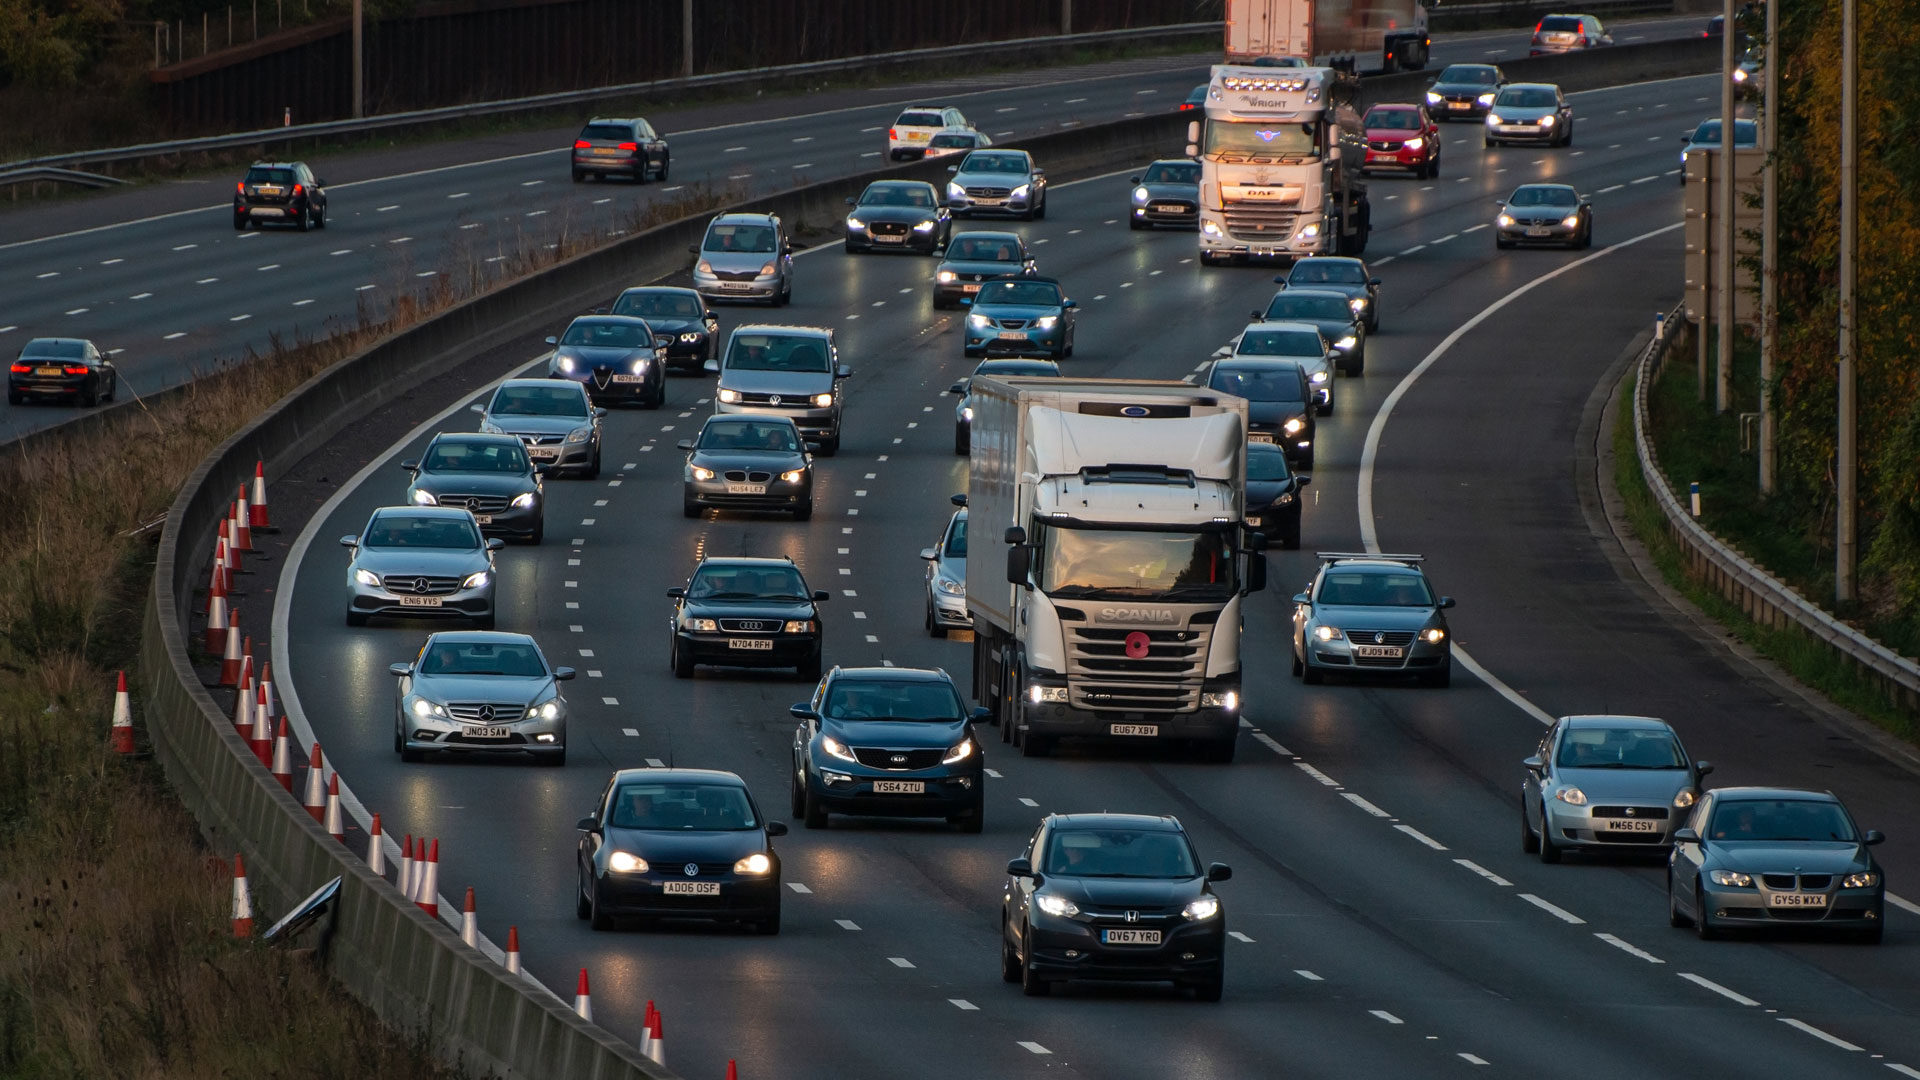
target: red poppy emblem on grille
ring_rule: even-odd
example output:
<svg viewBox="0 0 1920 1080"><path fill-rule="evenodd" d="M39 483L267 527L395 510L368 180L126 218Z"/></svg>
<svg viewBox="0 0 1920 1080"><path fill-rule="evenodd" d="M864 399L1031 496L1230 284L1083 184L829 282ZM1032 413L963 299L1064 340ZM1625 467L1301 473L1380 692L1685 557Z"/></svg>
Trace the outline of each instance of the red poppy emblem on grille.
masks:
<svg viewBox="0 0 1920 1080"><path fill-rule="evenodd" d="M1146 657L1149 650L1149 639L1147 634L1141 631L1134 631L1125 638L1125 651L1128 658L1137 659Z"/></svg>

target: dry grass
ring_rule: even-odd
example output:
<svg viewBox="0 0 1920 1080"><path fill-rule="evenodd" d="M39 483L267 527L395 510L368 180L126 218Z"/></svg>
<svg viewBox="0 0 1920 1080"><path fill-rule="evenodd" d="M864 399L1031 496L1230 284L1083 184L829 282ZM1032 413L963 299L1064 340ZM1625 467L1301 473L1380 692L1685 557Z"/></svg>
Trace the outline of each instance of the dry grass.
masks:
<svg viewBox="0 0 1920 1080"><path fill-rule="evenodd" d="M299 956L230 938L230 866L203 848L196 827L152 761L119 758L108 750L112 670L131 666L158 531L139 528L164 514L184 480L206 455L237 428L319 370L462 300L606 242L604 228L588 234L563 225L553 234L528 236L498 264L470 251L423 292L407 293L376 317L364 311L357 326L325 340L277 342L267 355L231 362L165 399L128 408L100 427L42 438L0 451L0 486L9 512L0 516L0 943L0 1077L443 1077L422 1049L394 1036ZM625 233L722 203L724 194L697 190L684 200L631 215Z"/></svg>

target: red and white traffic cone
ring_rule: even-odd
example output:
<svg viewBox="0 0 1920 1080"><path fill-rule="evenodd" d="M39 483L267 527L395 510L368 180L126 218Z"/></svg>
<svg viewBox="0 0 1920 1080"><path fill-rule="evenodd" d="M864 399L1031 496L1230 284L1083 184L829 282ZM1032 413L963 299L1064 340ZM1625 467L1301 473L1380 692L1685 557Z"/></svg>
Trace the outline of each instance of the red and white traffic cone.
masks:
<svg viewBox="0 0 1920 1080"><path fill-rule="evenodd" d="M506 945L504 962L505 970L511 974L519 974L521 969L519 942L517 930L517 926L510 926Z"/></svg>
<svg viewBox="0 0 1920 1080"><path fill-rule="evenodd" d="M223 649L228 628L230 623L227 591L223 582L217 578L210 596L203 644L207 652L214 653Z"/></svg>
<svg viewBox="0 0 1920 1080"><path fill-rule="evenodd" d="M311 749L304 789L303 805L312 818L317 822L323 822L326 808L326 793L324 759L321 745L316 741Z"/></svg>
<svg viewBox="0 0 1920 1080"><path fill-rule="evenodd" d="M330 835L338 842L344 843L344 828L339 791L338 774L334 773L328 780L324 819L324 826Z"/></svg>
<svg viewBox="0 0 1920 1080"><path fill-rule="evenodd" d="M246 484L242 483L238 489L238 494L234 502L233 518L237 537L236 546L243 552L255 550L251 539L251 516L248 504Z"/></svg>
<svg viewBox="0 0 1920 1080"><path fill-rule="evenodd" d="M235 585L233 574L233 561L232 554L228 549L226 530L223 525L216 548L215 569L224 591L230 598Z"/></svg>
<svg viewBox="0 0 1920 1080"><path fill-rule="evenodd" d="M587 968L582 968L579 975L574 1006L574 1010L583 1020L592 1021L592 1011Z"/></svg>
<svg viewBox="0 0 1920 1080"><path fill-rule="evenodd" d="M438 918L438 839L434 838L424 865L417 868L416 877L417 892L416 905L431 916Z"/></svg>
<svg viewBox="0 0 1920 1080"><path fill-rule="evenodd" d="M270 724L277 714L277 702L273 685L271 665L270 661L263 661L260 678L256 680L261 692L267 718Z"/></svg>
<svg viewBox="0 0 1920 1080"><path fill-rule="evenodd" d="M413 890L415 873L414 842L412 835L407 833L401 849L402 852L398 872L398 888L404 898L410 901L413 899Z"/></svg>
<svg viewBox="0 0 1920 1080"><path fill-rule="evenodd" d="M229 515L222 527L228 555L229 590L236 586L235 578L243 572L242 548L239 543L239 536L236 522L233 515L234 511L230 509Z"/></svg>
<svg viewBox="0 0 1920 1080"><path fill-rule="evenodd" d="M656 1009L653 1014L650 1024L648 1042L648 1055L656 1064L665 1065L663 1025L661 1013Z"/></svg>
<svg viewBox="0 0 1920 1080"><path fill-rule="evenodd" d="M226 632L219 685L228 687L237 686L241 672L242 650L242 637L239 624L239 611L236 606L230 613Z"/></svg>
<svg viewBox="0 0 1920 1080"><path fill-rule="evenodd" d="M270 525L264 477L264 461L257 461L250 505L250 524L253 529L271 529Z"/></svg>
<svg viewBox="0 0 1920 1080"><path fill-rule="evenodd" d="M371 816L367 862L369 869L376 875L384 877L385 869L384 838L380 813L375 813Z"/></svg>
<svg viewBox="0 0 1920 1080"><path fill-rule="evenodd" d="M240 676L236 684L236 693L233 717L234 728L244 736L251 731L253 714L256 698L249 638L244 640Z"/></svg>
<svg viewBox="0 0 1920 1080"><path fill-rule="evenodd" d="M475 903L475 890L470 886L466 888L462 912L461 938L468 946L477 948L477 915Z"/></svg>
<svg viewBox="0 0 1920 1080"><path fill-rule="evenodd" d="M246 938L252 935L253 915L249 888L241 855L237 853L234 859L234 870L231 917L233 933L236 938Z"/></svg>
<svg viewBox="0 0 1920 1080"><path fill-rule="evenodd" d="M643 1014L638 1048L641 1054L651 1060L652 1055L651 1046L651 1035L653 1019L656 1012L654 1000L649 999Z"/></svg>
<svg viewBox="0 0 1920 1080"><path fill-rule="evenodd" d="M293 783L293 774L291 760L291 744L287 720L283 717L279 720L273 746L271 772L285 790L291 794Z"/></svg>
<svg viewBox="0 0 1920 1080"><path fill-rule="evenodd" d="M132 754L135 748L130 706L130 697L124 671L118 673L111 726L111 739L114 750L123 754Z"/></svg>
<svg viewBox="0 0 1920 1080"><path fill-rule="evenodd" d="M268 710L265 684L259 684L256 688L255 701L251 728L248 734L250 747L263 766L271 766L272 746L271 723Z"/></svg>
<svg viewBox="0 0 1920 1080"><path fill-rule="evenodd" d="M738 1076L736 1064L734 1059L729 1059L726 1074L726 1080L738 1080Z"/></svg>
<svg viewBox="0 0 1920 1080"><path fill-rule="evenodd" d="M214 597L216 593L224 596L226 583L224 572L224 559L216 544L215 556L210 569L210 574L206 598L202 606L202 614L210 614Z"/></svg>

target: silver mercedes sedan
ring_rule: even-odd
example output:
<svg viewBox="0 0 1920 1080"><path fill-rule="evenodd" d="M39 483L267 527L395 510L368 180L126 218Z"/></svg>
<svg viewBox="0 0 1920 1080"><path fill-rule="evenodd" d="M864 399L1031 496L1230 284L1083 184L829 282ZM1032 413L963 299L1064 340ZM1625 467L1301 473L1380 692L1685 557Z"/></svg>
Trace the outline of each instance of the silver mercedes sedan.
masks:
<svg viewBox="0 0 1920 1080"><path fill-rule="evenodd" d="M557 684L574 677L573 668L550 667L534 640L526 634L470 631L431 634L413 661L389 666L396 679L394 748L404 762L418 761L428 752L461 751L531 753L539 763L558 766L565 764L567 704Z"/></svg>
<svg viewBox="0 0 1920 1080"><path fill-rule="evenodd" d="M1559 862L1565 850L1637 851L1664 855L1672 843L1673 835L1701 794L1701 779L1714 768L1710 763L1691 759L1674 729L1661 719L1634 716L1580 715L1560 718L1547 732L1534 755L1525 759L1522 792L1523 849L1549 863Z"/></svg>
<svg viewBox="0 0 1920 1080"><path fill-rule="evenodd" d="M471 618L482 629L492 629L495 619L494 551L505 545L501 538L484 538L473 514L464 508L418 506L375 509L362 533L341 537L341 543L354 551L346 573L349 596L346 618L348 626L363 626L374 614L407 617L448 616Z"/></svg>

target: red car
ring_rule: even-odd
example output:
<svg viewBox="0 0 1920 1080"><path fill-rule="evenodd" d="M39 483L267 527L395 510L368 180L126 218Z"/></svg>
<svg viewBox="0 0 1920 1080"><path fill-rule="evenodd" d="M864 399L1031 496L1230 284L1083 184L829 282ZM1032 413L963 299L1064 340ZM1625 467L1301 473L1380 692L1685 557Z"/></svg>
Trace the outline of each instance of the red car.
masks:
<svg viewBox="0 0 1920 1080"><path fill-rule="evenodd" d="M1440 172L1441 146L1437 124L1424 106L1416 104L1382 104L1370 107L1363 120L1366 144L1363 172L1379 170L1409 171L1421 178L1436 178Z"/></svg>

